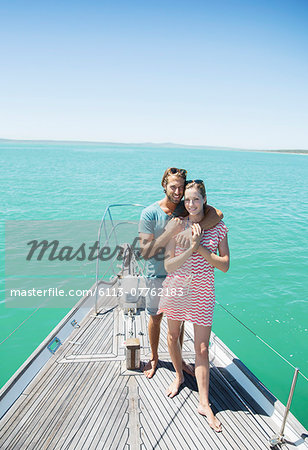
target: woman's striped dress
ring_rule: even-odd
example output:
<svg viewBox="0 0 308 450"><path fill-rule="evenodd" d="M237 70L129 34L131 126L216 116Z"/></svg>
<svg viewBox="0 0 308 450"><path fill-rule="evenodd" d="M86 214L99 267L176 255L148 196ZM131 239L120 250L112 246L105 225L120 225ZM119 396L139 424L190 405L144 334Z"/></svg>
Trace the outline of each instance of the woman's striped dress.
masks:
<svg viewBox="0 0 308 450"><path fill-rule="evenodd" d="M169 319L190 321L194 324L206 326L211 326L212 324L215 301L214 274L214 267L209 264L199 253L195 252L185 262L182 266L175 271L168 274L163 284L163 292L160 301L158 313L164 312ZM226 235L228 229L222 220L215 227L209 230L203 231L200 243L216 254L219 244ZM175 247L175 256L183 252L185 250L177 246Z"/></svg>

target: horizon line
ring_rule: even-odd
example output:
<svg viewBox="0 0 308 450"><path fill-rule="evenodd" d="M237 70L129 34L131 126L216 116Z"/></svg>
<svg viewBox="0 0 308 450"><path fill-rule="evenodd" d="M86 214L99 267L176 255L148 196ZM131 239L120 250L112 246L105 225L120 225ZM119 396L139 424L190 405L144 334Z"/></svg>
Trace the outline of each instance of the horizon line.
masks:
<svg viewBox="0 0 308 450"><path fill-rule="evenodd" d="M27 139L5 138L0 138L0 142L6 142L4 141L15 142L42 142L49 143L47 142L62 143L74 143L91 144L126 145L132 145L139 146L148 145L157 147L166 146L170 146L188 148L222 150L245 151L268 152L307 152L308 154L308 149L292 149L272 148L262 149L242 147L216 146L196 144L186 144L171 142L161 142L157 143L153 142L129 142L107 141L88 140L60 139Z"/></svg>

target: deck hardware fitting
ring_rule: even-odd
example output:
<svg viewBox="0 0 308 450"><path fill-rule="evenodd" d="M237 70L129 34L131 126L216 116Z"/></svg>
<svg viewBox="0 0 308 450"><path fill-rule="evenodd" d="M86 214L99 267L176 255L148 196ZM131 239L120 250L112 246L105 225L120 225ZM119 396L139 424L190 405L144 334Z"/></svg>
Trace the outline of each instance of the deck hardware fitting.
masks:
<svg viewBox="0 0 308 450"><path fill-rule="evenodd" d="M71 325L75 328L80 328L80 326L76 320L75 319L71 321Z"/></svg>
<svg viewBox="0 0 308 450"><path fill-rule="evenodd" d="M140 342L139 338L130 338L125 341L126 348L126 368L129 370L135 370L140 368Z"/></svg>
<svg viewBox="0 0 308 450"><path fill-rule="evenodd" d="M135 312L133 308L129 308L128 313L129 326L128 335L129 333L129 338L134 338L134 321L135 319L134 314Z"/></svg>
<svg viewBox="0 0 308 450"><path fill-rule="evenodd" d="M287 419L287 418L290 408L293 396L298 375L299 370L300 369L296 368L295 369L291 386L289 394L288 401L286 406L284 415L281 427L279 434L276 435L272 437L269 441L271 447L275 447L276 446L284 443L285 442L284 435L284 431Z"/></svg>
<svg viewBox="0 0 308 450"><path fill-rule="evenodd" d="M62 344L59 338L57 337L55 337L49 344L47 347L49 351L53 354L55 354L56 351L60 346Z"/></svg>

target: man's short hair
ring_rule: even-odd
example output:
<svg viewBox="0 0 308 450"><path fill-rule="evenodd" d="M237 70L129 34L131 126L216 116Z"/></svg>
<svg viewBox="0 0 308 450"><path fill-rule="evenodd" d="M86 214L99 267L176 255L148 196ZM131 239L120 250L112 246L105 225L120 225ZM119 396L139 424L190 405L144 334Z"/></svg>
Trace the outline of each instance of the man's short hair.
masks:
<svg viewBox="0 0 308 450"><path fill-rule="evenodd" d="M180 169L173 167L166 169L163 175L161 185L165 188L168 182L168 178L171 174L172 175L178 176L184 179L184 181L186 181L187 171L184 169Z"/></svg>

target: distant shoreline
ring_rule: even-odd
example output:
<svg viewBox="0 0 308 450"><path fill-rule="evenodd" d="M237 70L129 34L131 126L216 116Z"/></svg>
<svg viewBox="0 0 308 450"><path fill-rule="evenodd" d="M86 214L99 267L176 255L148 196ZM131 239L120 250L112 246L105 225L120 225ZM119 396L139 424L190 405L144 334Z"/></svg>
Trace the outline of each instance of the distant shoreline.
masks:
<svg viewBox="0 0 308 450"><path fill-rule="evenodd" d="M290 149L286 150L255 150L253 151L266 152L276 153L295 154L308 154L308 150L301 149L297 150Z"/></svg>
<svg viewBox="0 0 308 450"><path fill-rule="evenodd" d="M178 144L169 142L163 143L153 143L149 142L137 143L131 143L100 141L93 141L71 140L51 140L37 139L39 140L31 139L28 140L24 139L6 139L0 138L0 144L8 142L25 143L43 143L66 144L79 144L96 145L98 144L116 146L131 146L142 147L147 146L153 148L169 147L170 148L187 148L205 150L214 150L235 151L254 152L273 153L296 154L308 154L308 149L249 149L232 147L228 147L201 145Z"/></svg>

